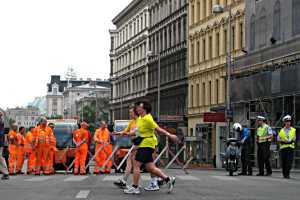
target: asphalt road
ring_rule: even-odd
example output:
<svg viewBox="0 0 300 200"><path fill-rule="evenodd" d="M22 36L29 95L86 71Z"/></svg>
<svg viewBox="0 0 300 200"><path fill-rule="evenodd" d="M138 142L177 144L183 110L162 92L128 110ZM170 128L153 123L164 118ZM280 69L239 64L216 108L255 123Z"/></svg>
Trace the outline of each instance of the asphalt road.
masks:
<svg viewBox="0 0 300 200"><path fill-rule="evenodd" d="M141 195L127 195L113 185L113 181L119 178L121 175L100 175L96 176L92 175L88 176L59 175L51 176L15 176L7 181L0 181L0 200L62 200L79 199L102 200L113 200L117 199L128 200L136 199L151 200L219 200L265 200L269 199L288 200L300 200L300 173L292 174L292 179L287 180L282 178L280 173L275 173L272 177L240 176L229 177L224 171L191 171L187 176L182 170L167 170L168 174L177 176L174 192L171 194L167 194L167 190L163 187L160 191L154 192L149 192L143 191ZM143 174L142 180L142 185L146 185L149 179L149 174Z"/></svg>

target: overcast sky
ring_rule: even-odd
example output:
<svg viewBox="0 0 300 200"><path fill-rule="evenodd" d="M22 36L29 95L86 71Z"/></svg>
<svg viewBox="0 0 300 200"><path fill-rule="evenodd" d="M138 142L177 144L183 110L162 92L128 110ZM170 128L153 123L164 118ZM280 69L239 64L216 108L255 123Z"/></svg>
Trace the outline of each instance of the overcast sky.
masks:
<svg viewBox="0 0 300 200"><path fill-rule="evenodd" d="M20 0L0 0L0 107L6 109L7 107L24 106L31 101L37 96L44 96L46 93L46 85L50 80L50 75L61 75L63 76L69 66L73 67L77 73L77 77L88 78L108 78L110 68L109 59L110 39L108 30L114 27L111 21L117 14L131 2L131 0Z"/></svg>

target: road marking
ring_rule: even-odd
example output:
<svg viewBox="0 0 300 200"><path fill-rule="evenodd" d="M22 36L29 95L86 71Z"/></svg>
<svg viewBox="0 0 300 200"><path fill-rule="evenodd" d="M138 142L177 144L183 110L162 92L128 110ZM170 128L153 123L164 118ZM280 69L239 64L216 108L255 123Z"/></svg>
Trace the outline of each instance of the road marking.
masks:
<svg viewBox="0 0 300 200"><path fill-rule="evenodd" d="M232 177L226 176L212 176L213 178L224 181L236 181L240 179Z"/></svg>
<svg viewBox="0 0 300 200"><path fill-rule="evenodd" d="M199 181L200 179L194 176L188 175L177 175L176 178L186 181Z"/></svg>
<svg viewBox="0 0 300 200"><path fill-rule="evenodd" d="M78 192L75 198L78 199L87 199L88 196L90 192L90 190L82 190Z"/></svg>
<svg viewBox="0 0 300 200"><path fill-rule="evenodd" d="M143 175L141 176L142 180L146 181L150 181L151 179L151 177L146 175Z"/></svg>
<svg viewBox="0 0 300 200"><path fill-rule="evenodd" d="M69 177L65 179L64 178L64 182L77 182L82 181L87 178L89 177L87 176L71 176Z"/></svg>
<svg viewBox="0 0 300 200"><path fill-rule="evenodd" d="M36 177L28 179L25 179L25 181L36 182L40 182L45 181L49 179L51 179L51 177L47 176L49 177L44 176L46 177Z"/></svg>
<svg viewBox="0 0 300 200"><path fill-rule="evenodd" d="M122 176L117 176L111 175L109 176L110 175L106 176L103 178L103 181L116 181L122 178Z"/></svg>

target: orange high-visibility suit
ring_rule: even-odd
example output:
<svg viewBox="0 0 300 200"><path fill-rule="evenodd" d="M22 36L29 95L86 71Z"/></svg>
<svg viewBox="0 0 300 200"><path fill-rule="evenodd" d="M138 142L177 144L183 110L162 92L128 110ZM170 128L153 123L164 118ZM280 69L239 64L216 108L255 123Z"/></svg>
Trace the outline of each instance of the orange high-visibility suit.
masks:
<svg viewBox="0 0 300 200"><path fill-rule="evenodd" d="M28 173L32 173L34 172L35 160L36 162L35 154L33 146L33 133L29 131L26 135L25 138L25 151L28 157Z"/></svg>
<svg viewBox="0 0 300 200"><path fill-rule="evenodd" d="M12 130L8 133L9 149L9 160L8 158L9 164L9 173L12 174L16 174L17 160L17 132L13 130Z"/></svg>
<svg viewBox="0 0 300 200"><path fill-rule="evenodd" d="M101 173L111 173L112 161L111 159L104 167L103 165L112 152L112 146L110 143L110 134L108 129L106 128L100 128L98 129L97 129L94 136L94 140L97 144L96 143L96 148L95 153L104 145L109 144L103 148L96 156L95 159L96 163L94 171L95 174L99 173L100 168L103 167L103 170L101 170Z"/></svg>
<svg viewBox="0 0 300 200"><path fill-rule="evenodd" d="M74 131L73 134L73 138L76 143L80 144L80 145L76 147L75 154L74 173L74 174L78 174L79 172L78 168L80 167L80 174L84 175L86 172L85 168L85 164L87 156L88 150L88 136L89 138L88 132L86 129L82 128L79 129Z"/></svg>
<svg viewBox="0 0 300 200"><path fill-rule="evenodd" d="M20 133L17 133L17 164L16 169L17 173L20 173L24 162L24 157L25 153L24 150L25 140L24 136Z"/></svg>
<svg viewBox="0 0 300 200"><path fill-rule="evenodd" d="M38 127L37 127L35 132L34 143L36 151L36 157L35 172L36 174L40 174L41 167L43 170L44 174L50 174L50 170L48 166L47 167L47 162L49 158L50 144L50 137L52 133L52 129L51 128L47 126L43 128L42 126Z"/></svg>
<svg viewBox="0 0 300 200"><path fill-rule="evenodd" d="M54 168L54 160L56 148L56 140L55 136L52 131L52 133L49 137L50 145L49 155L49 159L47 161L46 159L46 164L49 169L50 173L53 174L55 173Z"/></svg>

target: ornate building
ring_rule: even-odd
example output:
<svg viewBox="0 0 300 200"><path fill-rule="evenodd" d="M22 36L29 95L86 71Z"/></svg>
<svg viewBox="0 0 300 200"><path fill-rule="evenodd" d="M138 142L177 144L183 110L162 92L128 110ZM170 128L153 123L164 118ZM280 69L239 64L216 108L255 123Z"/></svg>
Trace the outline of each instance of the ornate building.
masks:
<svg viewBox="0 0 300 200"><path fill-rule="evenodd" d="M148 60L147 54L148 46L149 18L148 1L142 0L134 0L112 20L117 29L110 30L111 40L111 48L110 52L111 66L111 72L110 77L112 84L112 95L111 104L112 120L121 119L129 119L128 110L129 106L134 103L137 99L145 97L148 89L148 68L147 64Z"/></svg>
<svg viewBox="0 0 300 200"><path fill-rule="evenodd" d="M153 113L158 119L163 124L173 128L183 127L187 127L187 122L186 118L187 110L187 95L188 91L187 70L187 10L188 9L186 0L151 0L149 3L150 23L149 36L149 47L152 54L149 58L148 83L148 97L151 101L153 106ZM160 115L158 116L158 83L160 88ZM158 70L160 67L160 83L158 79ZM184 130L186 133L186 128Z"/></svg>
<svg viewBox="0 0 300 200"><path fill-rule="evenodd" d="M225 124L221 123L206 123L203 118L204 113L213 111L224 112L225 96L225 82L226 74L225 69L227 42L229 37L227 32L229 15L228 8L232 7L232 14L231 18L232 22L231 38L232 54L234 58L243 54L244 42L244 14L245 5L244 0L189 0L189 72L188 70L189 81L188 128L189 130L187 142L188 150L201 162L211 163L216 159L217 165L220 166L220 151L224 148L220 138L225 137L222 133L226 133L225 129ZM215 4L220 4L224 6L224 13L213 14L212 9Z"/></svg>

